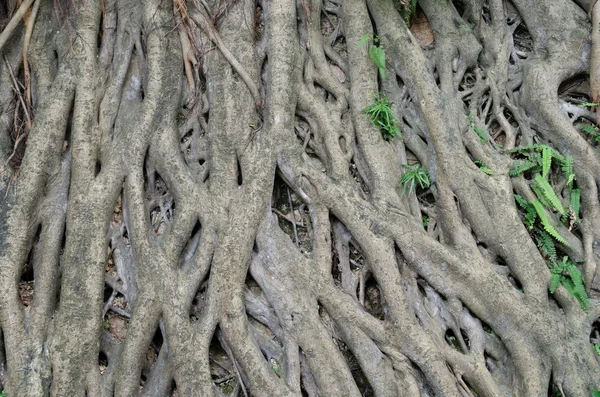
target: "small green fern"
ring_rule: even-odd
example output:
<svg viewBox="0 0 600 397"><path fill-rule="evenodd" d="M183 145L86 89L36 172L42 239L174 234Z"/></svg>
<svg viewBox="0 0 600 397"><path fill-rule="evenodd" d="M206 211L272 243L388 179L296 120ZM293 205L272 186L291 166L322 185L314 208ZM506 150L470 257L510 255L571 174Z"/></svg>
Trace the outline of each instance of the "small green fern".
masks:
<svg viewBox="0 0 600 397"><path fill-rule="evenodd" d="M534 206L532 205L526 200L521 196L517 194L514 195L516 201L519 206L525 210L524 217L524 223L530 231L534 228L535 222L537 218L537 213Z"/></svg>
<svg viewBox="0 0 600 397"><path fill-rule="evenodd" d="M422 189L430 186L430 178L428 172L422 167L418 164L413 165L402 165L407 169L400 179L399 184L403 185L401 196L403 196L407 187L410 195L414 191L417 181Z"/></svg>
<svg viewBox="0 0 600 397"><path fill-rule="evenodd" d="M600 106L600 104L598 103L590 102L582 102L584 103L580 103L579 106L584 107L593 107Z"/></svg>
<svg viewBox="0 0 600 397"><path fill-rule="evenodd" d="M538 165L536 162L529 160L523 160L525 161L521 161L515 162L514 166L509 172L509 176L514 177L522 174L527 171L532 169Z"/></svg>
<svg viewBox="0 0 600 397"><path fill-rule="evenodd" d="M365 34L361 39L359 43L359 47L361 47L367 43L372 38L373 44L368 45L368 50L369 56L377 68L378 68L379 74L382 80L385 80L387 71L386 66L386 55L384 47L379 43L379 38L370 34Z"/></svg>
<svg viewBox="0 0 600 397"><path fill-rule="evenodd" d="M538 174L535 177L535 179L541 189L543 196L551 203L552 207L556 209L561 215L565 213L565 211L560 200L554 191L552 187L545 178ZM538 191L534 191L537 193Z"/></svg>
<svg viewBox="0 0 600 397"><path fill-rule="evenodd" d="M480 170L488 175L493 175L494 173L492 169L488 167L486 163L482 160L478 158L476 158L472 161L478 166Z"/></svg>
<svg viewBox="0 0 600 397"><path fill-rule="evenodd" d="M511 149L504 151L507 153L516 153L526 158L514 163L513 168L509 171L509 175L512 177L520 175L527 171L531 171L533 173L541 172L544 177L547 177L551 169L552 163L552 159L555 159L562 167L569 168L569 160L571 167L570 171L572 174L572 160L567 159L555 149L547 145L541 144L532 144Z"/></svg>
<svg viewBox="0 0 600 397"><path fill-rule="evenodd" d="M566 246L570 246L568 242L562 237L550 222L546 213L543 205L537 200L533 200L529 202L533 205L545 231L548 233L559 242Z"/></svg>
<svg viewBox="0 0 600 397"><path fill-rule="evenodd" d="M552 238L547 232L542 230L539 235L538 241L538 246L546 257L553 261L556 261L557 257L556 247Z"/></svg>
<svg viewBox="0 0 600 397"><path fill-rule="evenodd" d="M569 155L570 156L565 156L563 161L561 161L561 171L562 169L564 175L567 180L567 185L568 187L572 187L573 182L575 178L575 175L573 169L573 157Z"/></svg>
<svg viewBox="0 0 600 397"><path fill-rule="evenodd" d="M570 200L570 206L573 211L576 218L577 219L579 218L580 206L580 190L578 189L573 189L572 191L571 189Z"/></svg>
<svg viewBox="0 0 600 397"><path fill-rule="evenodd" d="M579 129L583 132L587 133L592 138L593 142L597 142L596 143L600 142L600 130L596 126L588 124L580 124Z"/></svg>
<svg viewBox="0 0 600 397"><path fill-rule="evenodd" d="M490 138L486 131L476 126L473 115L469 113L468 118L470 122L470 128L480 137L481 141L481 143L485 143L490 140Z"/></svg>
<svg viewBox="0 0 600 397"><path fill-rule="evenodd" d="M554 293L558 287L562 284L569 293L579 301L583 309L587 311L589 307L589 299L585 290L582 276L578 269L572 262L568 256L564 256L562 262L554 262L551 271L552 278L551 279L550 292Z"/></svg>
<svg viewBox="0 0 600 397"><path fill-rule="evenodd" d="M553 210L553 203L548 200L540 186L536 184L529 185L533 191L536 195L538 199L542 204L544 207L550 210Z"/></svg>
<svg viewBox="0 0 600 397"><path fill-rule="evenodd" d="M378 93L375 96L375 103L372 104L363 109L363 113L367 114L373 124L380 128L384 140L388 141L396 136L403 137L397 126L400 123L397 117L391 109L391 103L388 98Z"/></svg>
<svg viewBox="0 0 600 397"><path fill-rule="evenodd" d="M552 157L560 161L564 161L564 156L559 152L555 149L550 146L543 144L532 144L528 145L520 146L510 149L504 151L507 153L519 153L523 155L528 155L529 151L533 150L537 152L541 152L545 148L549 149Z"/></svg>
<svg viewBox="0 0 600 397"><path fill-rule="evenodd" d="M551 277L550 293L554 293L559 286L559 285L563 285L570 295L574 297L580 304L582 309L587 312L589 309L589 299L584 287L583 278L578 268L571 261L568 256L564 256L562 262L554 262L554 265L551 270L552 279Z"/></svg>
<svg viewBox="0 0 600 397"><path fill-rule="evenodd" d="M394 0L394 4L402 16L405 22L407 27L410 27L412 18L415 16L416 12L417 0Z"/></svg>
<svg viewBox="0 0 600 397"><path fill-rule="evenodd" d="M542 165L543 169L542 174L543 178L546 178L550 170L551 166L552 155L551 148L549 147L544 147L542 150Z"/></svg>

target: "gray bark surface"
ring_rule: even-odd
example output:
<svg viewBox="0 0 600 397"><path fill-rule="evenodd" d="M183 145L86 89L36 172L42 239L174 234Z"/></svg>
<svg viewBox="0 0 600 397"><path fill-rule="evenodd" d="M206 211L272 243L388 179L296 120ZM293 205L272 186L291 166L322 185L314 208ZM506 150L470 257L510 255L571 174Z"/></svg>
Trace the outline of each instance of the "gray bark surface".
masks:
<svg viewBox="0 0 600 397"><path fill-rule="evenodd" d="M411 15L408 0L26 0L0 3L0 388L8 397L249 396L316 396L587 397L600 388L600 132L598 128L600 73L600 36L592 28L600 9L593 0L420 0ZM379 99L388 99L400 135L386 137L365 111ZM410 188L400 180L418 168L430 181ZM385 52L385 67L376 64L371 51Z"/></svg>

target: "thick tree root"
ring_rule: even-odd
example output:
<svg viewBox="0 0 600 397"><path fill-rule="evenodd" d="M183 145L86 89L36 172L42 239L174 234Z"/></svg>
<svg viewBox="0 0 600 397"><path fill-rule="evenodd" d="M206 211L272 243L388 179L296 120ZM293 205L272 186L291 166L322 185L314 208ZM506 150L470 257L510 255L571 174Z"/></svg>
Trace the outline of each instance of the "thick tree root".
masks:
<svg viewBox="0 0 600 397"><path fill-rule="evenodd" d="M5 22L0 37L0 175L0 386L7 396L402 396L587 396L600 386L600 250L600 151L596 114L587 102L598 102L598 58L597 5L587 0L449 1L420 0L412 16L409 1L374 0L164 1L159 0L45 1L28 0ZM375 104L383 120L364 110Z"/></svg>

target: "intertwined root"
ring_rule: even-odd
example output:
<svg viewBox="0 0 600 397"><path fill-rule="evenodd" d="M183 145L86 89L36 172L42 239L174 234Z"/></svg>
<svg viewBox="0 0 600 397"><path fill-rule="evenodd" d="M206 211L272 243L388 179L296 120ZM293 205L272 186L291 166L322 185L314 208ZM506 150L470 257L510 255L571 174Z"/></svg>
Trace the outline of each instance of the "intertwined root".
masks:
<svg viewBox="0 0 600 397"><path fill-rule="evenodd" d="M308 396L546 396L549 392L582 397L599 388L600 368L594 345L600 346L597 263L600 234L598 191L600 173L593 72L587 84L591 47L586 1L440 1L322 0L247 2L109 0L84 3L40 0L9 4L12 17L0 36L0 146L2 207L0 221L0 382L9 396L210 396L215 395Z"/></svg>

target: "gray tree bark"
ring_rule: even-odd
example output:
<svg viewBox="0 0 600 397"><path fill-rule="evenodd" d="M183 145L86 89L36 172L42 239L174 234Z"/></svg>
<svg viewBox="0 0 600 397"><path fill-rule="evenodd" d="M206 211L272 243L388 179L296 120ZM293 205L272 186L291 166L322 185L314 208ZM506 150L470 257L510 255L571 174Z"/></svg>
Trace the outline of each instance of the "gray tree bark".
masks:
<svg viewBox="0 0 600 397"><path fill-rule="evenodd" d="M411 2L402 0L145 0L7 1L0 9L0 384L8 396L162 396L587 396L600 387L600 204L600 134L591 102L596 100L596 32L592 35L593 0L419 0L411 16ZM401 134L387 139L364 110L378 99L388 98ZM417 167L431 182L409 189L398 181ZM533 202L543 201L542 177L560 202L533 213ZM385 76L372 60L372 48L385 52ZM585 299L567 289L576 278L581 273ZM516 173L521 155L540 165ZM564 256L571 270L556 271ZM518 205L515 194L530 204Z"/></svg>

